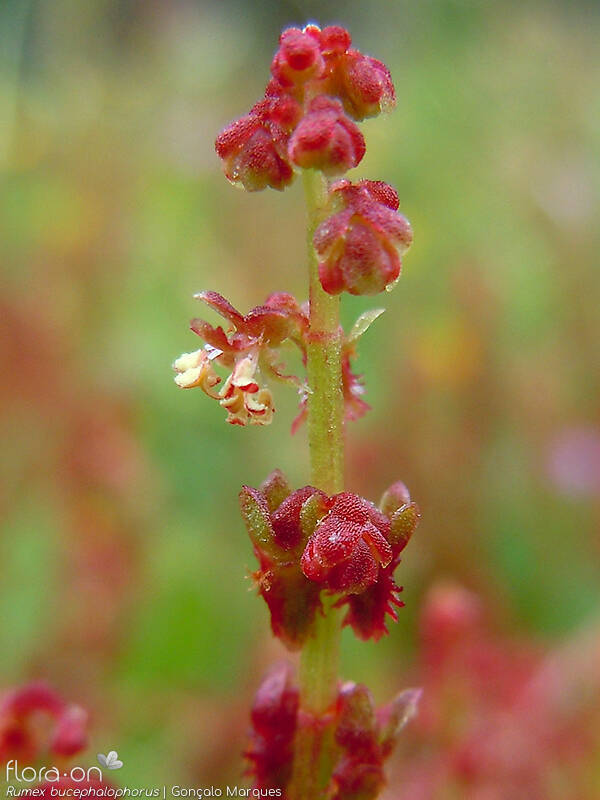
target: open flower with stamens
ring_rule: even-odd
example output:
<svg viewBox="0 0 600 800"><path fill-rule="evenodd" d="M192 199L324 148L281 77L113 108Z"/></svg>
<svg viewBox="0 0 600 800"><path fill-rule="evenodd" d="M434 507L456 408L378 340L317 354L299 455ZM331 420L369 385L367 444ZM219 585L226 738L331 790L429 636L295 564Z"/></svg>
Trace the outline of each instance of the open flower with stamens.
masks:
<svg viewBox="0 0 600 800"><path fill-rule="evenodd" d="M258 365L258 352L253 352L236 362L233 372L229 376L219 393L220 405L228 411L227 421L232 424L245 425L249 423L266 425L271 423L274 411L272 392L267 388L259 386L257 373Z"/></svg>
<svg viewBox="0 0 600 800"><path fill-rule="evenodd" d="M258 306L243 316L225 298L214 292L201 292L195 296L217 312L230 323L226 332L221 326L214 327L202 319L193 319L190 328L206 342L204 348L181 356L172 364L176 372L175 383L181 388L199 387L210 397L216 399L227 412L227 421L231 424L244 426L248 424L268 425L272 420L275 409L271 390L265 383L265 377L299 385L299 379L281 372L283 368L279 361L279 349L285 341L294 342L304 354L304 334L308 325L306 314L292 295L281 293L271 294L262 306ZM217 391L222 380L215 370L215 364L228 369L230 373Z"/></svg>

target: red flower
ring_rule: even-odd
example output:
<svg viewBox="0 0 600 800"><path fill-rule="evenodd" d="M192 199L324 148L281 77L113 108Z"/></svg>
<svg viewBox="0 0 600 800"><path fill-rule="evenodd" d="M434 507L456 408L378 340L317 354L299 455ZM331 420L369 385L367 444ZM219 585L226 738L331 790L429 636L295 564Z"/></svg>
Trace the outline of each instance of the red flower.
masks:
<svg viewBox="0 0 600 800"><path fill-rule="evenodd" d="M249 762L249 774L255 778L255 788L287 790L292 772L294 739L300 727L318 727L322 733L330 731L335 743L335 760L331 781L325 792L326 796L340 800L376 797L385 784L384 765L392 753L400 734L406 725L416 714L421 694L419 689L406 689L385 706L376 709L370 692L366 686L348 681L339 687L336 700L326 712L318 717L300 708L298 688L293 684L290 665L283 663L274 668L258 689L251 712L250 744L245 754Z"/></svg>
<svg viewBox="0 0 600 800"><path fill-rule="evenodd" d="M268 186L282 191L293 179L294 173L287 156L287 146L290 133L301 114L301 108L292 97L279 94L270 94L252 108L249 114L233 122L218 135L215 145L217 154L223 160L226 176L233 183L240 183L247 191L260 191Z"/></svg>
<svg viewBox="0 0 600 800"><path fill-rule="evenodd" d="M299 167L320 169L326 175L339 175L358 165L365 154L365 141L357 126L345 115L340 101L327 97L317 97L310 104L307 112L296 128L289 141L288 150L290 160Z"/></svg>
<svg viewBox="0 0 600 800"><path fill-rule="evenodd" d="M386 567L392 560L392 550L387 538L389 534L389 520L370 503L354 494L345 492L332 497L327 515L318 524L307 544L301 559L302 570L306 576L334 592L360 593L378 580L380 566Z"/></svg>
<svg viewBox="0 0 600 800"><path fill-rule="evenodd" d="M68 704L55 692L42 682L34 682L21 687L10 690L0 697L0 764L5 763L13 758L26 762L35 761L44 751L59 756L72 756L87 747L87 713L79 706ZM40 740L34 719L41 714L49 716L54 722L47 741Z"/></svg>
<svg viewBox="0 0 600 800"><path fill-rule="evenodd" d="M358 120L377 115L382 111L389 111L394 107L396 99L394 87L389 70L383 63L373 58L366 56L355 50L350 50L340 62L338 68L339 92L348 113Z"/></svg>
<svg viewBox="0 0 600 800"><path fill-rule="evenodd" d="M345 179L332 186L330 191L334 205L341 209L325 220L317 229L314 236L314 246L320 258L319 273L323 288L332 295L345 291L357 295L378 293L391 285L398 279L401 269L401 256L412 243L412 232L410 224L404 216L398 213L398 198L393 188L381 182L362 181L354 185Z"/></svg>
<svg viewBox="0 0 600 800"><path fill-rule="evenodd" d="M303 29L291 28L283 32L280 38L280 46L274 57L271 68L273 76L280 86L291 92L303 90L308 97L327 95L340 98L348 114L357 121L391 109L395 104L395 92L390 72L383 63L350 47L352 38L347 30L338 26L331 26L320 30L316 25L309 25Z"/></svg>

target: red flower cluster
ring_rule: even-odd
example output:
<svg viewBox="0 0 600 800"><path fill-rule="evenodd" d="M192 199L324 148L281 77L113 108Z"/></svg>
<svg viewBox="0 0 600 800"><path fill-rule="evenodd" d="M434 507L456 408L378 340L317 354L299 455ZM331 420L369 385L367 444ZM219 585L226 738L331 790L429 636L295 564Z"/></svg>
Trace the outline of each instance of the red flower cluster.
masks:
<svg viewBox="0 0 600 800"><path fill-rule="evenodd" d="M12 759L18 760L22 763L31 763L47 752L55 756L69 757L83 750L87 745L87 714L84 709L76 705L69 704L45 684L40 682L35 682L8 691L0 696L0 765ZM41 715L49 717L54 721L48 739L41 738L37 718Z"/></svg>
<svg viewBox="0 0 600 800"><path fill-rule="evenodd" d="M276 83L298 99L320 95L327 95L340 98L348 115L358 121L392 108L395 103L395 91L389 70L382 63L351 48L351 36L347 30L339 26L330 26L321 30L317 25L308 25L302 30L293 27L282 32L279 45L271 66L271 72Z"/></svg>
<svg viewBox="0 0 600 800"><path fill-rule="evenodd" d="M294 738L299 727L317 725L331 730L335 745L334 754L335 764L326 796L336 800L368 800L377 797L385 783L384 764L391 754L402 729L415 715L421 692L413 689L406 690L384 707L375 709L371 694L365 686L349 682L340 686L336 701L326 714L319 719L299 711L299 697L297 688L292 684L291 671L288 665L282 664L275 668L258 690L252 710L252 728L250 734L250 744L246 754L249 764L249 773L254 777L256 789L279 789L285 794L291 776Z"/></svg>
<svg viewBox="0 0 600 800"><path fill-rule="evenodd" d="M237 311L225 298L214 292L201 292L195 297L203 301L227 320L231 326L227 334L220 326L215 328L201 318L192 320L190 328L206 342L205 348L180 356L173 364L176 373L175 382L181 388L201 387L207 395L217 400L228 412L227 421L236 425L257 424L270 424L274 411L272 393L262 382L262 372L275 379L299 383L294 377L283 375L277 361L279 347L286 340L292 340L304 351L304 333L308 325L308 319L292 295L278 292L269 296L264 305L254 308L246 316ZM220 390L215 389L222 381L212 365L216 363L231 371Z"/></svg>
<svg viewBox="0 0 600 800"><path fill-rule="evenodd" d="M401 604L397 596L400 591L393 578L393 573L420 517L417 506L412 502L404 484L396 483L383 495L381 510L365 499L347 492L329 497L310 485L292 492L282 472L274 471L258 490L244 486L240 495L241 509L260 567L254 575L259 591L270 609L272 631L291 649L301 646L307 635L315 615L321 608L321 589L340 596L338 605L348 604L345 624L351 625L358 637L379 639L386 631L386 615L397 618L393 606Z"/></svg>
<svg viewBox="0 0 600 800"><path fill-rule="evenodd" d="M279 46L271 66L272 79L266 89L264 98L252 108L250 112L223 130L216 140L216 152L223 161L227 177L251 192L269 187L282 190L294 179L294 167L320 169L327 175L339 175L361 162L365 149L364 140L353 121L376 115L382 110L392 107L395 102L395 92L389 71L382 63L351 48L351 35L342 27L332 26L321 29L313 24L302 29L290 28L281 33Z"/></svg>
<svg viewBox="0 0 600 800"><path fill-rule="evenodd" d="M330 192L334 213L319 226L314 235L314 246L320 258L319 275L323 288L332 295L345 291L355 295L376 294L390 286L398 279L401 269L401 256L412 243L412 229L407 219L398 212L399 202L397 192L390 186L382 182L364 180L354 184L346 180L342 180L331 187Z"/></svg>

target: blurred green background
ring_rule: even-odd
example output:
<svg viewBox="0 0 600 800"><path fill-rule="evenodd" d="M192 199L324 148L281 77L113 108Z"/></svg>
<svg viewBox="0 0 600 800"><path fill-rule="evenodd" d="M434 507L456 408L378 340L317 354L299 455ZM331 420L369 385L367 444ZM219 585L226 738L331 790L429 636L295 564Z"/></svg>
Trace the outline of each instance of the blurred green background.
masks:
<svg viewBox="0 0 600 800"><path fill-rule="evenodd" d="M312 20L348 26L357 47L387 62L396 83L399 104L394 114L364 123L368 154L354 174L394 183L416 234L399 286L382 300L388 310L361 341L358 363L373 411L348 429L348 487L374 499L398 477L406 481L425 516L398 572L406 606L388 638L375 646L344 637L343 674L370 683L378 700L403 687L415 654L415 633L422 597L436 579L452 578L482 595L499 627L537 641L561 641L598 615L600 488L600 273L598 269L600 172L600 17L597 4L454 1L346 3L135 0L2 0L0 11L2 61L0 75L0 252L3 275L0 314L3 378L0 390L0 686L41 676L93 710L93 753L116 747L126 764L118 778L126 784L181 781L209 783L237 776L250 698L267 666L283 654L269 636L266 609L249 591L253 556L236 509L240 484L256 485L277 466L298 486L309 479L305 434L288 435L297 400L292 391L278 389L276 419L269 429L226 426L223 411L198 392L179 392L172 382L171 361L199 344L186 325L200 310L191 295L203 288L219 290L244 312L278 289L305 296L303 195L299 184L283 193L244 194L226 183L212 145L217 132L261 96L280 28ZM346 324L382 298L343 298Z"/></svg>

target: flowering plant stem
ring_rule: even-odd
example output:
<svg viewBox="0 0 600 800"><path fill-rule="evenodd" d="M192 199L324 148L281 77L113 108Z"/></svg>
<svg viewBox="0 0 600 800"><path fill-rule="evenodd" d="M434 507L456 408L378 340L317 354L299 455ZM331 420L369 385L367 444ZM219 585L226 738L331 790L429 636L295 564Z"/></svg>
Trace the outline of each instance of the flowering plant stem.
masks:
<svg viewBox="0 0 600 800"><path fill-rule="evenodd" d="M309 26L283 30L263 99L219 134L215 145L229 180L251 191L285 188L302 172L306 197L308 228L309 307L285 291L271 292L262 304L243 314L216 291L202 291L195 296L227 320L227 331L196 317L189 326L206 344L174 361L175 383L186 390L197 386L226 410L230 425L269 425L276 410L268 379L303 385L302 378L285 374L279 349L288 342L298 346L307 372L294 429L307 420L312 483L293 490L282 471L275 469L258 487L242 486L239 506L259 567L252 575L257 591L269 608L272 632L291 652L301 651L297 681L289 665L279 665L263 680L252 705L250 740L246 755L255 789L276 790L288 800L375 800L385 785L384 763L390 756L398 733L415 711L419 693L408 689L378 710L367 687L350 681L337 685L342 625L348 625L359 639L376 641L388 632L388 618L396 622L400 591L393 574L421 516L403 481L396 481L384 492L379 506L344 488L344 422L362 417L370 407L363 401L364 383L351 369L357 342L382 310L363 311L346 336L340 324L340 294L373 295L393 286L401 273L401 257L413 241L410 223L400 212L396 189L382 181L344 179L328 184L359 164L365 152L365 140L356 123L394 106L395 92L388 68L352 47L350 33L340 26ZM215 367L228 371L225 382Z"/></svg>
<svg viewBox="0 0 600 800"><path fill-rule="evenodd" d="M339 321L340 297L324 292L319 279L317 258L313 245L314 232L326 216L327 181L320 171L310 169L304 171L304 184L308 216L307 245L308 249L310 313L310 328L307 347L308 403L308 429L312 484L329 495L343 491L344 479L344 413L341 360L342 334ZM315 719L321 718L335 700L341 627L341 610L333 608L334 599L323 596L323 613L316 616L312 632L302 650L299 676L301 710ZM290 794L291 800L305 800L318 797L329 779L333 760L331 733L316 724L299 725L296 740L294 767Z"/></svg>
<svg viewBox="0 0 600 800"><path fill-rule="evenodd" d="M342 334L339 319L340 296L329 294L323 290L319 277L317 257L313 245L314 232L327 215L327 181L319 170L304 170L304 183L308 214L307 240L309 271L310 321L307 349L307 369L309 389L308 402L308 430L311 464L311 478L315 487L330 495L342 491L344 479L344 441L343 420L344 412L341 363Z"/></svg>

